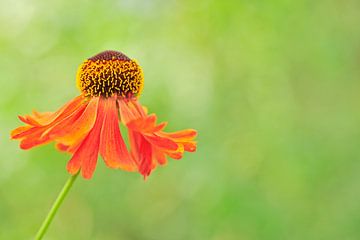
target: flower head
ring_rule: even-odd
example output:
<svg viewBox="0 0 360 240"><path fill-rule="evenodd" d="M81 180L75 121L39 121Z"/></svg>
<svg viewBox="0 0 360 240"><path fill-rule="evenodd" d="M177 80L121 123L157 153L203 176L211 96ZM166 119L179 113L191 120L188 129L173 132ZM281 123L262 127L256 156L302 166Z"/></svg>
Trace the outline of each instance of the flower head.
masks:
<svg viewBox="0 0 360 240"><path fill-rule="evenodd" d="M80 65L77 75L77 86L82 91L85 96L95 97L99 96L106 97L114 96L115 94L119 97L126 97L128 98L140 95L144 81L142 69L135 60L132 60L122 53L114 51L105 51L90 58Z"/></svg>
<svg viewBox="0 0 360 240"><path fill-rule="evenodd" d="M111 168L117 168L128 171L138 171L146 178L158 164L162 165L167 162L167 156L176 159L180 159L185 151L192 152L196 150L196 144L195 139L197 132L191 129L170 133L163 132L166 123L156 124L156 114L148 115L137 99L143 88L144 79L142 70L136 61L132 60L122 53L114 51L105 51L88 59L80 65L77 75L77 85L82 94L69 102L55 112L49 112L41 113L34 111L32 115L18 116L26 125L17 128L11 132L11 138L20 140L20 146L23 150L54 141L58 150L70 153L72 157L67 165L68 173L75 174L80 170L83 177L87 179L91 178L96 166L99 153L107 166ZM119 123L124 124L128 130L130 150L129 151L120 133Z"/></svg>

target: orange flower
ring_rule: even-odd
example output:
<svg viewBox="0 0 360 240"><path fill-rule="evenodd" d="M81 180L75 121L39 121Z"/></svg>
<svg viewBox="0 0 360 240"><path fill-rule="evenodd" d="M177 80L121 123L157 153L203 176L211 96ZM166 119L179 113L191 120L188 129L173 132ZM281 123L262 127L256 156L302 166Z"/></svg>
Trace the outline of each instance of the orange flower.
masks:
<svg viewBox="0 0 360 240"><path fill-rule="evenodd" d="M91 178L95 169L99 153L108 167L117 168L128 171L139 171L144 177L148 176L157 164L164 165L167 161L167 156L176 159L180 159L185 151L192 152L196 150L196 144L195 139L197 132L191 129L170 133L163 132L166 123L156 124L156 114L148 115L137 99L143 89L143 75L142 70L136 61L129 58L120 52L112 51L105 51L86 60L79 68L77 75L77 85L82 94L66 104L57 111L41 113L34 111L32 115L18 116L26 125L17 128L11 132L11 138L20 140L21 149L27 149L54 141L58 149L69 153L73 155L67 165L67 169L70 174L75 174L80 170L84 178ZM130 144L130 152L127 148L120 131L119 122L127 126Z"/></svg>

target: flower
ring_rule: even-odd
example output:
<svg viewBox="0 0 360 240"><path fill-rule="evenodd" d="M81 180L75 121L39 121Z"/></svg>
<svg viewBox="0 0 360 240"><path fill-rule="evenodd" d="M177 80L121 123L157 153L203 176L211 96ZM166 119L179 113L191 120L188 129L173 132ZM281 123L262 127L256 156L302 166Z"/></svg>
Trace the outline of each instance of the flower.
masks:
<svg viewBox="0 0 360 240"><path fill-rule="evenodd" d="M169 133L163 131L167 123L156 124L156 114L148 114L144 107L139 103L138 98L143 88L144 79L142 70L136 61L132 60L122 53L114 51L105 51L88 59L80 65L77 74L77 85L82 94L67 103L55 112L48 112L40 113L34 110L32 115L19 116L20 120L26 124L15 129L11 132L11 138L20 140L20 146L23 150L54 141L58 150L70 153L72 156L67 165L68 172L74 175L80 170L84 178L90 179L95 170L99 153L107 166L128 171L138 171L146 178L156 166L166 164L167 156L174 159L180 159L185 151L192 152L196 150L196 143L194 139L198 133L192 129ZM130 150L126 146L119 128L119 122L125 125L128 131Z"/></svg>

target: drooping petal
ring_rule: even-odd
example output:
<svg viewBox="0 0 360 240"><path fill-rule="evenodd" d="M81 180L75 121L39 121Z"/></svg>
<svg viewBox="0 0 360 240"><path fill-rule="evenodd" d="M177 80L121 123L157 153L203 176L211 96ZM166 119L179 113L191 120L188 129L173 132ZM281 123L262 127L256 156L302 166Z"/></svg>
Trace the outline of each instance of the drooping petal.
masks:
<svg viewBox="0 0 360 240"><path fill-rule="evenodd" d="M153 152L154 156L153 156L160 165L165 165L167 163L167 159L165 153L162 153L164 152L154 147L153 148Z"/></svg>
<svg viewBox="0 0 360 240"><path fill-rule="evenodd" d="M131 101L123 99L119 99L118 102L119 106L119 110L121 118L121 122L122 122L126 125L131 121L135 120L140 118L141 116L136 110L134 107L131 107Z"/></svg>
<svg viewBox="0 0 360 240"><path fill-rule="evenodd" d="M43 144L47 143L53 140L57 136L51 136L47 134L53 127L61 123L78 112L87 105L83 101L83 97L78 97L66 104L66 105L56 112L58 114L53 114L52 121L45 125L41 125L35 118L37 118L33 116L29 116L21 117L19 118L30 125L20 127L12 131L11 136L12 139L21 139L20 146L23 149L27 149ZM64 126L63 129L64 131L69 126Z"/></svg>
<svg viewBox="0 0 360 240"><path fill-rule="evenodd" d="M139 165L138 167L139 171L144 177L148 176L151 172L151 171L155 166L153 162L152 153L152 148L150 143L143 138L144 137L140 135L139 138L141 139L138 148L139 157L138 162L139 160Z"/></svg>
<svg viewBox="0 0 360 240"><path fill-rule="evenodd" d="M133 158L138 167L138 171L145 177L148 176L156 165L153 158L152 157L152 146L145 139L140 133L132 131L133 130L129 129L129 137L131 148L131 155Z"/></svg>
<svg viewBox="0 0 360 240"><path fill-rule="evenodd" d="M155 168L157 164L163 165L167 163L167 156L177 160L182 158L184 151L196 151L196 143L194 139L198 133L194 130L190 129L171 133L166 133L163 130L167 123L156 124L156 114L147 115L147 113L136 99L126 100L118 99L121 117L121 121L127 126L128 130L131 149L130 153L137 165L140 173L145 177L149 175L151 171Z"/></svg>
<svg viewBox="0 0 360 240"><path fill-rule="evenodd" d="M184 130L170 133L160 132L158 134L163 137L167 137L171 139L180 145L182 145L184 150L185 151L189 152L193 152L196 151L197 144L195 140L194 142L194 139L197 135L197 131L192 129L186 129L188 130Z"/></svg>
<svg viewBox="0 0 360 240"><path fill-rule="evenodd" d="M134 161L137 165L140 165L140 154L141 154L139 150L143 140L144 140L141 134L140 134L129 129L128 131L129 141L131 149L130 154Z"/></svg>
<svg viewBox="0 0 360 240"><path fill-rule="evenodd" d="M87 179L91 178L96 167L100 142L100 135L104 117L104 101L99 97L91 99L94 101L98 101L98 106L96 119L95 123L93 127L77 149L67 165L67 169L69 173L74 174L78 172L81 167L82 176Z"/></svg>
<svg viewBox="0 0 360 240"><path fill-rule="evenodd" d="M136 100L131 101L132 104L137 111L143 118L147 116L148 112L148 109L140 104L140 102L135 99Z"/></svg>
<svg viewBox="0 0 360 240"><path fill-rule="evenodd" d="M120 110L121 122L122 122L126 125L130 122L134 120L141 119L143 119L147 117L146 111L138 102L136 98L132 99L128 99L118 98L119 110Z"/></svg>
<svg viewBox="0 0 360 240"><path fill-rule="evenodd" d="M24 115L26 116L18 116L19 120L20 120L24 123L28 124L32 126L42 126L39 123L30 116L28 115Z"/></svg>
<svg viewBox="0 0 360 240"><path fill-rule="evenodd" d="M52 128L47 134L51 136L55 136L55 139L65 145L71 145L75 144L81 140L94 126L97 114L99 100L95 98L91 100L87 105L84 111L79 112L79 114L75 114L71 117L68 118Z"/></svg>
<svg viewBox="0 0 360 240"><path fill-rule="evenodd" d="M12 139L18 139L22 137L23 137L24 133L26 136L26 132L29 132L27 131L33 128L32 126L21 126L17 128L13 130L12 130L10 135Z"/></svg>
<svg viewBox="0 0 360 240"><path fill-rule="evenodd" d="M128 128L130 128L134 130L135 131L147 132L152 131L150 130L154 127L153 120L154 119L146 118L148 119L139 118L137 119L131 120L126 124ZM148 120L150 121L147 121Z"/></svg>
<svg viewBox="0 0 360 240"><path fill-rule="evenodd" d="M43 126L47 125L56 120L60 121L71 114L70 113L74 112L78 107L82 105L84 100L83 96L80 95L67 103L58 110L56 112L52 113L46 112L48 113L40 113L36 111L33 111L34 115L33 116L27 115L23 117L19 117L23 122L33 126Z"/></svg>
<svg viewBox="0 0 360 240"><path fill-rule="evenodd" d="M176 151L174 152L165 152L167 156L171 157L173 159L178 160L182 158L183 154L183 152Z"/></svg>
<svg viewBox="0 0 360 240"><path fill-rule="evenodd" d="M165 122L161 123L158 125L156 125L156 120L157 118L155 114L151 114L151 115L144 117L140 117L140 118L128 121L126 125L130 128L136 131L140 131L144 133L151 133L160 131L165 127L167 123Z"/></svg>
<svg viewBox="0 0 360 240"><path fill-rule="evenodd" d="M167 136L171 138L176 139L179 141L186 141L194 139L197 135L197 131L193 129L188 129L184 130L173 132L168 133L162 132L159 134Z"/></svg>
<svg viewBox="0 0 360 240"><path fill-rule="evenodd" d="M40 128L36 129L33 129L34 131L21 140L20 144L20 148L24 150L26 150L39 145L45 144L51 141L51 140L48 136L42 137L42 132L43 134L44 129Z"/></svg>
<svg viewBox="0 0 360 240"><path fill-rule="evenodd" d="M154 127L153 132L160 132L161 131L166 127L167 123L168 122L163 122L159 124Z"/></svg>
<svg viewBox="0 0 360 240"><path fill-rule="evenodd" d="M116 98L111 98L104 100L105 104L104 109L105 115L102 128L101 134L100 149L100 153L105 162L109 167L114 168L120 168L127 171L134 171L136 168L136 166L131 158L124 141L121 135L118 118L118 113L116 105Z"/></svg>
<svg viewBox="0 0 360 240"><path fill-rule="evenodd" d="M72 145L66 145L62 143L58 142L55 146L57 150L67 152L73 154L74 154L81 144L82 142L82 140L78 140L80 141Z"/></svg>
<svg viewBox="0 0 360 240"><path fill-rule="evenodd" d="M167 149L171 150L175 150L178 148L178 144L171 139L169 138L161 137L155 134L144 134L145 139L151 143L159 148Z"/></svg>

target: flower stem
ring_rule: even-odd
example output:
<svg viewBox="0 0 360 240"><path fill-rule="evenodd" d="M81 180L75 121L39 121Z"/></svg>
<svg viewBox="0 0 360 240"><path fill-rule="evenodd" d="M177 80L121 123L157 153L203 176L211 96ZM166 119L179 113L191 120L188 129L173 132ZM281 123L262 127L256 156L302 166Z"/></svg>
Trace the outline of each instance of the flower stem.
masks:
<svg viewBox="0 0 360 240"><path fill-rule="evenodd" d="M37 240L41 240L45 234L54 217L56 213L63 201L73 184L79 174L80 170L79 172L69 178L63 187L57 198L53 204L51 208L41 226L35 238Z"/></svg>

